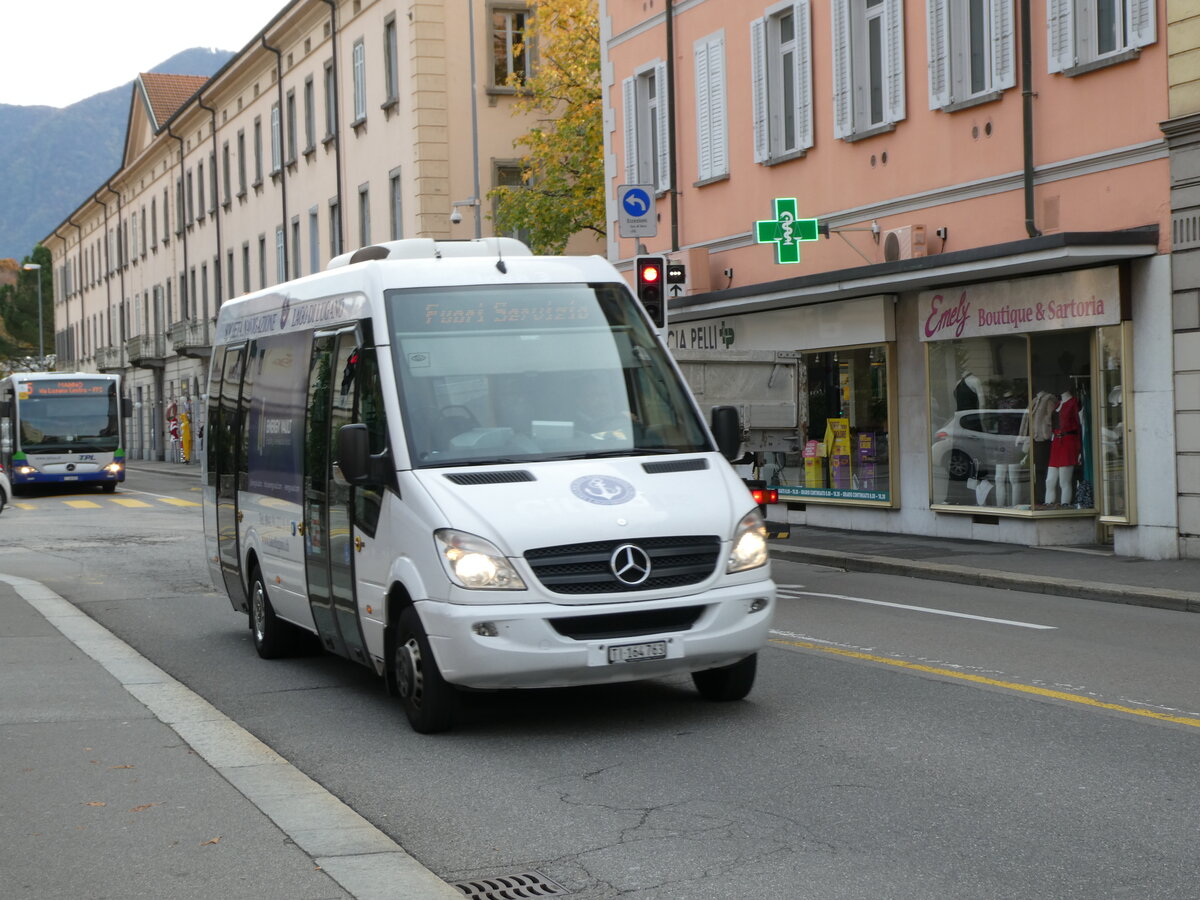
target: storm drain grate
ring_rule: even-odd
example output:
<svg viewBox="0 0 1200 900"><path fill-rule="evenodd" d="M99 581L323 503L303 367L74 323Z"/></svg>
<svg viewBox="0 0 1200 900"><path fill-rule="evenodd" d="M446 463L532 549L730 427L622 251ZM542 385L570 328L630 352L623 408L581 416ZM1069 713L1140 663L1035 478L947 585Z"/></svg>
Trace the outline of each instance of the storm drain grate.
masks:
<svg viewBox="0 0 1200 900"><path fill-rule="evenodd" d="M535 898L565 896L570 892L540 873L534 871L522 873L464 880L450 883L471 900L524 900L524 898Z"/></svg>

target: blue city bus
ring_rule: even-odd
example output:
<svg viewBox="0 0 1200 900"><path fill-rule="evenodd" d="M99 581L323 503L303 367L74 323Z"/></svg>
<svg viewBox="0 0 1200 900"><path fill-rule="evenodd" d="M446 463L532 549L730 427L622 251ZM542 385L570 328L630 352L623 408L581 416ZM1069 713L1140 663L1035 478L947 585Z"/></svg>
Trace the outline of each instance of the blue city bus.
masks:
<svg viewBox="0 0 1200 900"><path fill-rule="evenodd" d="M131 402L122 396L120 375L110 374L43 372L11 374L0 381L0 458L9 473L14 491L34 485L73 483L100 485L104 491L111 492L125 479L124 419L132 414Z"/></svg>

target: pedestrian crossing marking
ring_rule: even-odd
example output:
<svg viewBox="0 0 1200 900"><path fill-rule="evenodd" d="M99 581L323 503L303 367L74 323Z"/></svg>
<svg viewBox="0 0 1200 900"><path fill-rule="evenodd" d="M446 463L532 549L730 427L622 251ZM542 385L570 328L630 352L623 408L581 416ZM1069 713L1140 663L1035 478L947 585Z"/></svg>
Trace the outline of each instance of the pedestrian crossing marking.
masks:
<svg viewBox="0 0 1200 900"><path fill-rule="evenodd" d="M136 508L148 508L152 506L152 504L139 500L131 498L112 498L111 502L127 507Z"/></svg>
<svg viewBox="0 0 1200 900"><path fill-rule="evenodd" d="M178 506L193 507L198 507L202 505L201 503L189 500L178 498L159 498L161 502Z"/></svg>
<svg viewBox="0 0 1200 900"><path fill-rule="evenodd" d="M65 504L74 508L101 508L101 505L92 501L86 500L65 500Z"/></svg>
<svg viewBox="0 0 1200 900"><path fill-rule="evenodd" d="M152 508L157 504L130 497L104 497L97 501L85 499L65 499L41 498L40 502L17 501L9 503L5 508L11 510L34 511L47 508L55 504L60 503L76 509L103 509L108 502L130 508ZM202 503L185 499L162 497L158 497L154 499L159 503L185 507L201 507Z"/></svg>

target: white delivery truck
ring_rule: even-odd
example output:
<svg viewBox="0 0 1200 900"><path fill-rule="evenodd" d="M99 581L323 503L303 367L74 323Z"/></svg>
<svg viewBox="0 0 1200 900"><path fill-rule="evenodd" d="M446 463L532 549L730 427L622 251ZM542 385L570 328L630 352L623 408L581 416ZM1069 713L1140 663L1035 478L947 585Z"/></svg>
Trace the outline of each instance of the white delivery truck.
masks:
<svg viewBox="0 0 1200 900"><path fill-rule="evenodd" d="M203 465L205 544L213 580L248 617L256 650L265 658L282 656L315 636L325 650L371 667L400 698L414 729L433 733L453 725L458 691L595 684L689 673L705 698L739 700L750 691L775 606L765 529L752 498L727 461L740 440L736 409L717 408L710 432L672 359L618 272L600 257L537 257L511 238L468 241L401 240L338 257L327 270L230 301L220 308L212 356Z"/></svg>

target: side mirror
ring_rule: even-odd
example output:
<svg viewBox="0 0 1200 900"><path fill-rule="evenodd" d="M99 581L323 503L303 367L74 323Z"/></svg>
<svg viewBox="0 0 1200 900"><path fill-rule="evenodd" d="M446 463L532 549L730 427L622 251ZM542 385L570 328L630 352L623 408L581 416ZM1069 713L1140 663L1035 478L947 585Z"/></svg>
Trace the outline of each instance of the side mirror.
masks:
<svg viewBox="0 0 1200 900"><path fill-rule="evenodd" d="M11 418L12 414L12 405L10 401L0 401L0 418Z"/></svg>
<svg viewBox="0 0 1200 900"><path fill-rule="evenodd" d="M133 404L130 398L126 397L122 397L120 406L121 410L121 418L129 418L133 416Z"/></svg>
<svg viewBox="0 0 1200 900"><path fill-rule="evenodd" d="M370 465L369 434L366 424L356 423L343 426L338 430L336 464L341 471L343 477L350 484L364 484L368 481Z"/></svg>
<svg viewBox="0 0 1200 900"><path fill-rule="evenodd" d="M711 412L712 421L711 428L719 450L725 458L731 461L737 457L741 442L741 430L739 414L736 407L730 406L714 406Z"/></svg>

